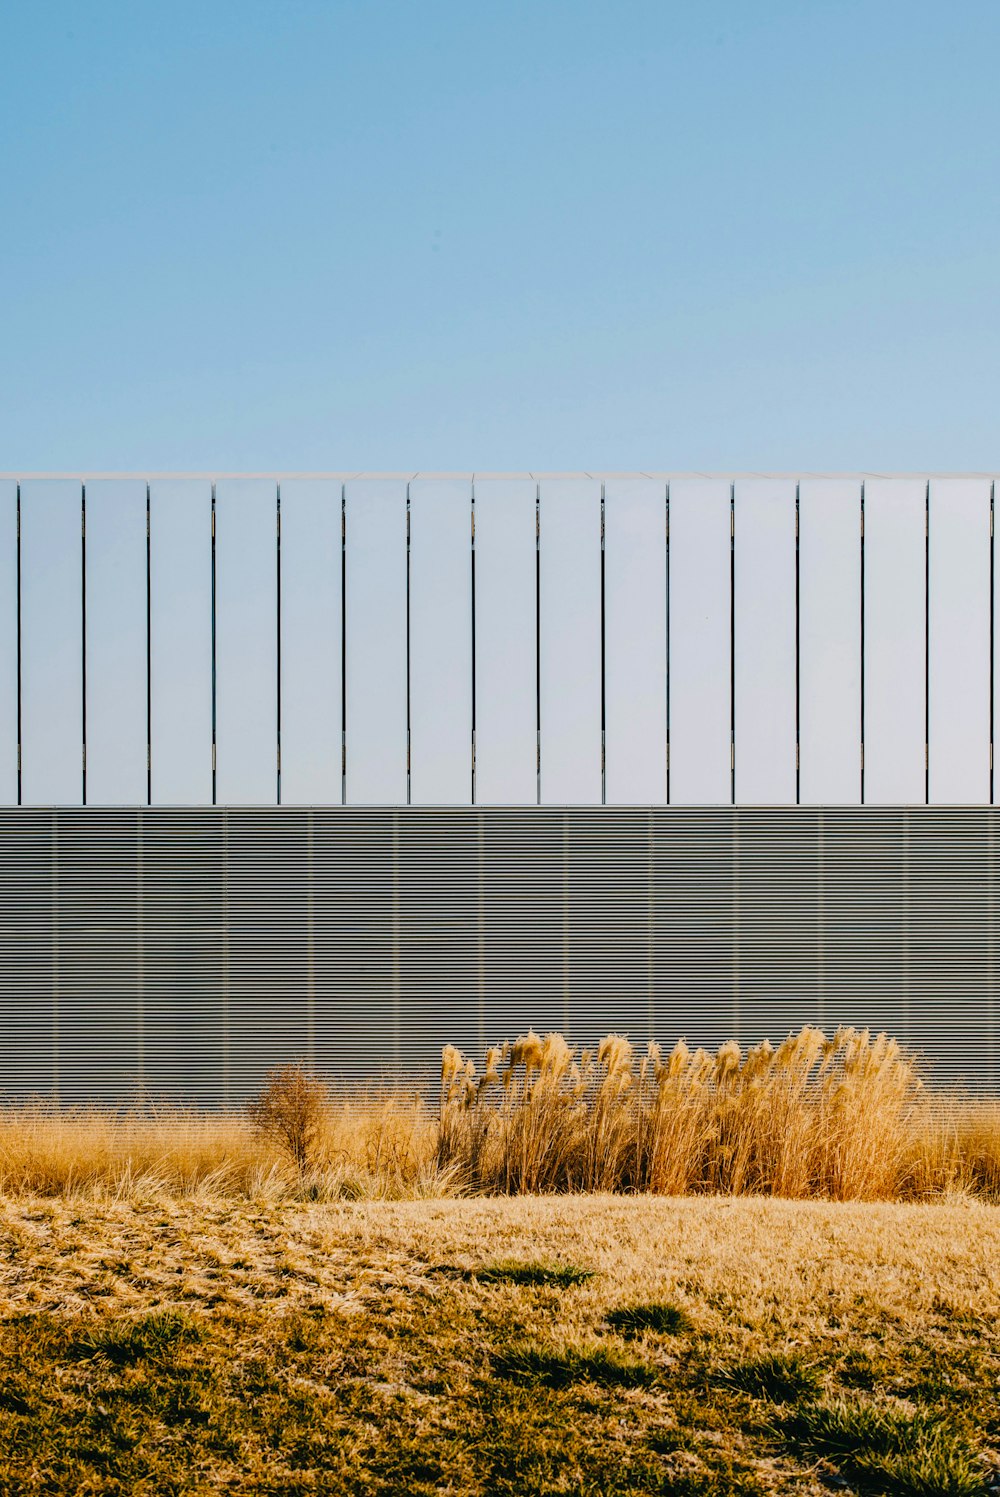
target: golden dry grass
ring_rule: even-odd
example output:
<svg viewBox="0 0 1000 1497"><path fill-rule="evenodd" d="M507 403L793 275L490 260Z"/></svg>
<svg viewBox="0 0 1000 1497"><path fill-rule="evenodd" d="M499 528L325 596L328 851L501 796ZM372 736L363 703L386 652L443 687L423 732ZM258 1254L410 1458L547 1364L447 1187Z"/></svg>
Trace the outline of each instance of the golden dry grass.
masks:
<svg viewBox="0 0 1000 1497"><path fill-rule="evenodd" d="M1000 1193L1000 1111L924 1089L913 1061L882 1035L804 1030L776 1049L635 1055L622 1036L608 1036L594 1056L577 1056L560 1036L526 1036L489 1054L483 1075L454 1049L445 1050L439 1111L399 1093L331 1102L320 1079L286 1068L246 1113L51 1111L41 1106L0 1113L0 1496L340 1492L356 1497L529 1497L535 1493L720 1497L843 1491L904 1497L986 1497L1000 1488Z"/></svg>
<svg viewBox="0 0 1000 1497"><path fill-rule="evenodd" d="M965 1199L926 1204L845 1204L714 1197L675 1199L615 1195L300 1203L264 1195L256 1200L24 1198L0 1202L0 1493L337 1493L523 1497L536 1493L808 1494L831 1490L973 1497L1000 1474L1000 1344L1000 1208ZM857 1449L838 1453L830 1429L846 1428ZM621 1313L645 1305L659 1310L650 1323Z"/></svg>
<svg viewBox="0 0 1000 1497"><path fill-rule="evenodd" d="M808 1026L775 1048L766 1042L745 1053L732 1041L714 1055L679 1042L667 1057L654 1042L639 1056L624 1036L608 1034L595 1052L576 1053L560 1034L529 1035L488 1051L483 1072L451 1046L443 1052L438 1159L475 1192L605 1190L776 1195L791 1199L876 1200L922 1197L958 1189L996 1199L1000 1194L1000 1108L927 1092L915 1061L885 1034L841 1028L831 1038Z"/></svg>
<svg viewBox="0 0 1000 1497"><path fill-rule="evenodd" d="M436 1121L418 1099L398 1098L358 1099L324 1107L317 1155L312 1168L302 1172L277 1139L260 1133L246 1116L166 1108L117 1112L83 1109L54 1111L42 1106L13 1108L0 1113L0 1195L67 1195L141 1199L164 1194L247 1198L408 1196L447 1193L450 1177L436 1166Z"/></svg>
<svg viewBox="0 0 1000 1497"><path fill-rule="evenodd" d="M663 1194L775 1195L790 1199L919 1200L956 1192L1000 1201L1000 1106L927 1089L913 1060L886 1036L844 1029L830 1038L808 1027L774 1048L766 1044L744 1053L731 1041L713 1056L680 1043L665 1057L654 1044L638 1056L622 1036L608 1035L594 1054L577 1055L561 1035L528 1036L488 1052L482 1074L454 1048L445 1048L438 1110L402 1093L331 1101L321 1080L291 1066L278 1073L247 1113L228 1115L165 1109L114 1113L23 1107L0 1112L0 1194L87 1195L141 1199L163 1193L226 1197L317 1200L594 1191Z"/></svg>

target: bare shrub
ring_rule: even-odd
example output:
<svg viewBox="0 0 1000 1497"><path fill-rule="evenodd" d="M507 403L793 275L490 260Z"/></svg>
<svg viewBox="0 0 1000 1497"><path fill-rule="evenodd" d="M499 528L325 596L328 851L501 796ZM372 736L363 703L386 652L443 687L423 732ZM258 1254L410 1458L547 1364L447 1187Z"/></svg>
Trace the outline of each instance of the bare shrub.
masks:
<svg viewBox="0 0 1000 1497"><path fill-rule="evenodd" d="M269 1073L266 1086L258 1097L247 1106L247 1114L253 1128L259 1135L276 1143L287 1152L300 1172L305 1173L308 1168L318 1162L318 1152L328 1100L328 1088L324 1082L310 1073L300 1064L290 1064L274 1069Z"/></svg>

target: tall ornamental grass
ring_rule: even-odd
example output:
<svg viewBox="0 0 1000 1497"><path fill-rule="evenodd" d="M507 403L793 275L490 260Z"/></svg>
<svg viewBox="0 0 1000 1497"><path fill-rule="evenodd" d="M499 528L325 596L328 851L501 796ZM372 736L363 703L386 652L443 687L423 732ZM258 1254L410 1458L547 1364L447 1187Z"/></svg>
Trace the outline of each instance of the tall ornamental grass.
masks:
<svg viewBox="0 0 1000 1497"><path fill-rule="evenodd" d="M588 1191L749 1194L870 1201L924 1197L952 1189L1000 1199L1000 1110L927 1093L915 1062L887 1035L841 1027L832 1038L808 1026L775 1047L766 1042L745 1052L732 1040L712 1054L679 1041L666 1057L654 1042L640 1056L625 1037L612 1034L579 1055L560 1034L528 1035L488 1051L483 1072L452 1046L442 1053L438 1165L456 1170L468 1190L489 1193Z"/></svg>
<svg viewBox="0 0 1000 1497"><path fill-rule="evenodd" d="M296 1065L273 1071L259 1097L241 1112L215 1113L150 1106L117 1112L24 1105L0 1110L0 1196L97 1195L139 1200L163 1194L319 1200L578 1191L753 1194L841 1200L927 1199L950 1191L1000 1201L1000 1106L924 1088L915 1061L884 1035L844 1028L831 1037L807 1027L774 1048L767 1042L744 1053L732 1040L712 1054L680 1042L666 1055L653 1043L640 1055L623 1035L608 1034L594 1051L577 1051L560 1034L529 1034L487 1051L482 1071L451 1045L444 1048L437 1113L414 1093L396 1089L333 1098L322 1079Z"/></svg>

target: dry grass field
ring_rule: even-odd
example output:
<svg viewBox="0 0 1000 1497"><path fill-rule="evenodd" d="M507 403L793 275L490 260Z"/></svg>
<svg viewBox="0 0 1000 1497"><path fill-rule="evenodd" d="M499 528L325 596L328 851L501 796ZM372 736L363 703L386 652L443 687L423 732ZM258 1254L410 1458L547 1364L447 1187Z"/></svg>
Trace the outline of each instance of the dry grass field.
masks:
<svg viewBox="0 0 1000 1497"><path fill-rule="evenodd" d="M523 1494L984 1493L1000 1487L1000 1208L965 1199L923 1205L806 1203L746 1198L579 1196L313 1203L200 1195L124 1199L7 1197L0 1206L0 1493L306 1493Z"/></svg>
<svg viewBox="0 0 1000 1497"><path fill-rule="evenodd" d="M398 1094L333 1103L319 1078L286 1068L244 1114L54 1112L41 1106L0 1113L0 1497L24 1494L397 1493L516 1497L544 1494L898 1494L902 1497L973 1497L1000 1492L1000 1125L997 1109L927 1094L914 1063L883 1036L803 1031L775 1049L635 1055L620 1036L609 1036L594 1056L576 1056L559 1036L527 1036L488 1055L483 1073L449 1047L437 1110Z"/></svg>

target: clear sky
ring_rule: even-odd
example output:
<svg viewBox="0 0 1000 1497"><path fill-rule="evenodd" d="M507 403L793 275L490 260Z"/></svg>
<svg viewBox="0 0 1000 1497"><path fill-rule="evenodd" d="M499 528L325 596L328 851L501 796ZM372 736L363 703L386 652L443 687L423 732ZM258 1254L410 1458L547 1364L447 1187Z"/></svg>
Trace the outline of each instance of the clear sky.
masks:
<svg viewBox="0 0 1000 1497"><path fill-rule="evenodd" d="M997 89L1000 13L994 0L670 3L659 0L355 3L319 0L22 4L0 10L0 468L457 469L991 469L998 461L1000 166Z"/></svg>

